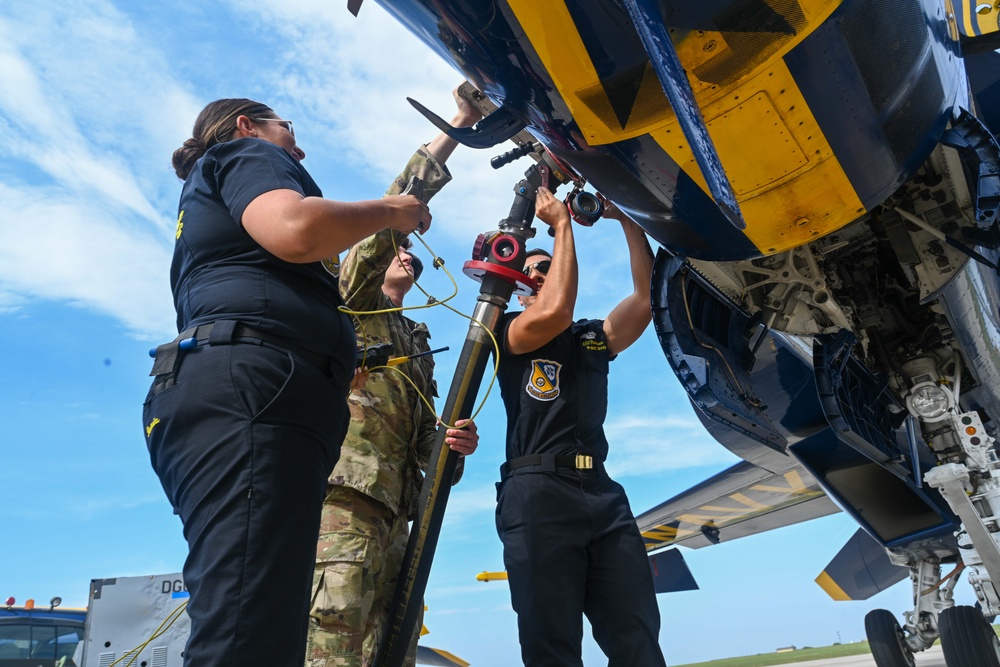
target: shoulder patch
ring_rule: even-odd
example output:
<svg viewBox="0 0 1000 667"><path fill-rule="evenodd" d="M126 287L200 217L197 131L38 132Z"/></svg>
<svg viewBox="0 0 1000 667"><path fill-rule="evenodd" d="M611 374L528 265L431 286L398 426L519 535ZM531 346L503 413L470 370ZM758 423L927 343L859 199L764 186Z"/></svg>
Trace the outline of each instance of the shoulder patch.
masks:
<svg viewBox="0 0 1000 667"><path fill-rule="evenodd" d="M559 375L562 364L553 361L542 359L533 359L532 364L532 373L529 381L525 388L526 392L535 399L542 401L552 401L560 394Z"/></svg>
<svg viewBox="0 0 1000 667"><path fill-rule="evenodd" d="M321 262L326 271L331 274L335 278L339 278L341 265L339 255L326 259Z"/></svg>

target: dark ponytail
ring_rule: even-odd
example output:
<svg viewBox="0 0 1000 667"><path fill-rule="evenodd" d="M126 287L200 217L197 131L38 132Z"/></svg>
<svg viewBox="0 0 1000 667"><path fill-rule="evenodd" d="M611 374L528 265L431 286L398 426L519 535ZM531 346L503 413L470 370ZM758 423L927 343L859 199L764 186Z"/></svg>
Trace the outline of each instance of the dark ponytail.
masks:
<svg viewBox="0 0 1000 667"><path fill-rule="evenodd" d="M211 146L231 140L236 131L236 120L241 115L256 118L273 116L274 112L266 105L244 98L219 99L208 104L197 117L192 133L192 137L186 140L181 147L173 152L172 165L179 179L186 179L197 160L202 157Z"/></svg>

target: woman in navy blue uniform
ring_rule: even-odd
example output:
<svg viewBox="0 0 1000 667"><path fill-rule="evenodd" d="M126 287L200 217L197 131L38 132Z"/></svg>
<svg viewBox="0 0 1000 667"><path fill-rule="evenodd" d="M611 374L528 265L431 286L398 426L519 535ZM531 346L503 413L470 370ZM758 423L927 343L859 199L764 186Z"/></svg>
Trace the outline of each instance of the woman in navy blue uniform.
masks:
<svg viewBox="0 0 1000 667"><path fill-rule="evenodd" d="M174 171L183 179L170 279L177 314L178 338L157 348L153 382L142 411L152 465L181 521L190 552L184 566L191 631L185 655L185 667L302 666L304 659L310 589L319 520L326 481L337 460L349 418L345 400L357 365L353 322L337 309L342 303L338 290L339 252L387 226L404 232L427 231L431 217L425 204L408 194L352 203L327 200L301 163L306 154L297 146L292 125L265 105L246 99L222 99L207 105L197 118L192 135L173 155Z"/></svg>

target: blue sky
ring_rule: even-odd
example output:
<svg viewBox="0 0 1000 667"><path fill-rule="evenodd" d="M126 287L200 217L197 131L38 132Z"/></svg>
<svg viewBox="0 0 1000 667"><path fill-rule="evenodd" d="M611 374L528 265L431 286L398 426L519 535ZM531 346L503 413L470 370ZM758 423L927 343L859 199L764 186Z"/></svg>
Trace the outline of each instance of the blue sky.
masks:
<svg viewBox="0 0 1000 667"><path fill-rule="evenodd" d="M178 572L187 550L179 526L149 465L140 425L141 404L149 384L149 348L176 335L168 276L179 184L170 167L170 154L188 135L203 104L221 97L254 97L293 121L311 173L330 199L376 199L416 147L436 133L404 100L410 95L448 119L453 111L450 90L462 80L369 0L355 19L342 0L108 2L103 0L0 0L0 535L0 597L44 601L57 594L70 606L86 606L90 579ZM702 590L660 597L663 649L670 664L862 639L864 613L880 605L897 613L909 606L908 582L866 602L834 603L812 581L855 530L844 514L684 555ZM451 651L478 666L518 664L515 620L505 582L477 583L477 572L502 569L501 547L493 524L494 484L503 455L503 408L494 389L478 421L482 443L451 499L426 598L427 644ZM650 330L612 365L608 468L627 490L637 514L736 461L702 430ZM449 162L456 180L432 202L434 226L426 238L461 284L452 306L471 313L478 287L460 274L478 233L493 229L510 208L512 187L528 165L520 161L494 172L488 164L493 153L460 148ZM577 315L602 318L630 289L624 239L616 222L576 229L582 276ZM452 351L438 356L438 382L446 394L468 323L439 307L417 314L429 323L435 346L450 345ZM446 277L428 268L421 284L439 298L451 293ZM601 664L600 650L589 638L583 652L586 664Z"/></svg>

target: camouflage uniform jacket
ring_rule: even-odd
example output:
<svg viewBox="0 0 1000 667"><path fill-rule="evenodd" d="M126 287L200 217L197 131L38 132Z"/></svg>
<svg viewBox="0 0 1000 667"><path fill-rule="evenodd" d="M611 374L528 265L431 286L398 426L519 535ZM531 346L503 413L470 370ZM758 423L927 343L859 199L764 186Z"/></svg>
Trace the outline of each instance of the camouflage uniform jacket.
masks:
<svg viewBox="0 0 1000 667"><path fill-rule="evenodd" d="M393 512L413 516L417 498L436 435L436 418L401 374L393 370L384 369L371 373L364 389L352 391L348 400L351 418L339 460L330 478L330 484L348 486L382 503ZM341 266L340 291L348 308L355 311L370 311L396 307L381 290L385 273L405 235L401 232L385 229L353 246ZM392 342L395 356L406 356L429 350L429 332L425 324L416 322L398 312L383 314L353 316L360 346ZM398 194L404 190L411 176L415 175L423 181L425 202L451 180L451 174L429 154L423 145L414 155L386 194ZM409 376L422 394L432 403L437 391L433 377L434 357L426 356L394 367Z"/></svg>

